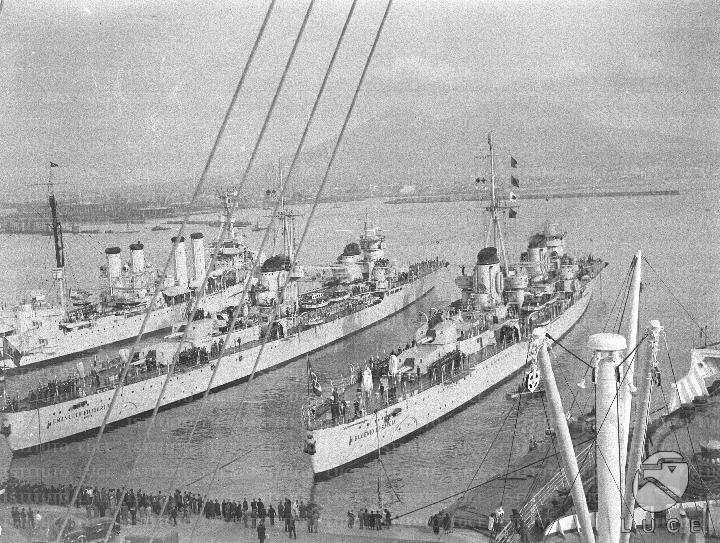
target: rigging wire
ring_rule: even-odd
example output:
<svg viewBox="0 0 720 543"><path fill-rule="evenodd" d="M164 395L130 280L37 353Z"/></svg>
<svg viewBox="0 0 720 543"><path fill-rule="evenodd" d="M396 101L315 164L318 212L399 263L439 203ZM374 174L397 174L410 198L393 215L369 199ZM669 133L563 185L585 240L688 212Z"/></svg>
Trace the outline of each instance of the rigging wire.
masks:
<svg viewBox="0 0 720 543"><path fill-rule="evenodd" d="M575 484L577 480L581 475L582 471L590 461L591 455L588 453L578 466L578 470L575 476L572 481L568 486L569 489L572 489ZM570 492L564 498L563 503L564 507L567 502L568 498L572 500ZM593 441L596 446L596 436L587 441ZM565 477L566 482L568 477ZM597 447L594 448L597 450Z"/></svg>
<svg viewBox="0 0 720 543"><path fill-rule="evenodd" d="M477 468L474 473L467 486L466 491L469 489L483 465L494 445L501 433L509 417L513 410L514 406L515 405L511 405L508 410L490 445Z"/></svg>
<svg viewBox="0 0 720 543"><path fill-rule="evenodd" d="M631 276L632 269L632 265L631 268L627 271L624 279L619 288L612 306L606 317L605 321L603 325L603 330L607 330L607 326L615 311L618 302L623 292L628 288L625 284L629 285L629 280Z"/></svg>
<svg viewBox="0 0 720 543"><path fill-rule="evenodd" d="M366 75L391 8L394 0L388 0L388 2L382 18L375 35L372 46L368 55L362 72L355 90L338 137L335 143L331 157L322 180L318 188L313 205L293 258L290 269L294 269L299 255L305 240L315 212L339 147L341 143ZM246 387L251 382L254 376L265 346L267 342L267 337L266 341L262 344L254 363L253 369ZM191 533L190 540L192 540L197 524L197 519ZM275 314L269 325L270 329L277 318L277 314ZM208 492L214 482L214 475L208 485ZM224 448L221 457L224 453L228 440L226 439ZM287 282L283 287L283 291L287 288ZM286 182L283 191L289 186ZM231 328L234 321L234 317L231 323ZM234 414L237 416L238 412Z"/></svg>
<svg viewBox="0 0 720 543"><path fill-rule="evenodd" d="M578 393L573 390L573 388L569 382L565 372L561 372L563 379L568 391L572 397L572 401L569 408L568 408L567 412L570 413L577 400ZM584 415L584 409L580 408L581 415L585 416ZM586 375L589 368L586 368L585 375ZM544 396L543 399L543 405L544 403ZM546 416L547 419L547 413Z"/></svg>
<svg viewBox="0 0 720 543"><path fill-rule="evenodd" d="M238 188L242 187L252 166L273 112L295 54L315 2L311 0L287 61L259 134L256 140L250 159L246 166ZM168 370L168 374L164 382L154 409L151 423L148 427L141 445L140 450L144 448L154 426L155 417L160 407L165 391L170 380L185 339L188 333L201 297L197 297L189 313L182 340L180 341L171 366ZM215 261L220 250L226 229L230 227L229 223L224 223L208 269L212 269ZM234 329L234 319L228 329L219 358L221 360L227 343ZM205 393L207 394L211 388L220 362L218 362L213 369L213 374ZM274 5L274 0L269 6L261 30L264 30ZM245 300L247 291L247 282L237 306L242 307ZM209 274L205 273L200 292L204 292ZM141 454L137 454L131 468L132 473ZM259 44L262 34L258 34L255 44ZM249 67L251 60L250 56L245 67ZM121 509L118 505L116 513Z"/></svg>
<svg viewBox="0 0 720 543"><path fill-rule="evenodd" d="M625 312L629 301L631 296L631 292L632 280L630 280L627 285L627 289L625 294L625 298L622 310L617 316L615 326L614 328L616 333L619 333L625 316ZM632 275L637 264L636 261L636 257L634 257L628 273Z"/></svg>
<svg viewBox="0 0 720 543"><path fill-rule="evenodd" d="M693 469L696 473L705 491L706 502L709 507L709 495L712 494L703 479L697 467L697 455L690 431L689 426L685 426L688 437L688 439L693 455L692 461L690 464ZM664 335L664 341L670 367L674 382L677 383L677 380L672 361L666 335ZM679 439L678 441L676 431L673 429L677 442L680 449ZM679 398L680 400L680 394L679 389L675 388ZM665 400L664 389L663 391L663 397Z"/></svg>
<svg viewBox="0 0 720 543"><path fill-rule="evenodd" d="M382 460L382 459L379 458L379 462L385 474L387 481L388 486L389 486L396 498L398 503L403 503L402 500L399 495L395 488Z"/></svg>
<svg viewBox="0 0 720 543"><path fill-rule="evenodd" d="M620 381L617 386L617 389L614 398L604 416L599 426L596 423L596 431L598 432L607 419L612 409L614 403L617 403L618 399L619 393L624 383L631 368L629 364L624 373ZM636 353L641 344L645 341L649 334L645 334L638 342L632 350L622 360L616 368L622 367L625 362ZM596 414L596 421L597 419L597 412ZM597 388L596 393L597 395Z"/></svg>
<svg viewBox="0 0 720 543"><path fill-rule="evenodd" d="M233 312L232 318L228 326L228 331L225 337L218 359L218 363L214 366L212 375L203 396L203 401L200 408L202 414L206 399L212 387L212 385L227 346L229 338L234 330L234 326L237 318L238 311L242 306L247 294L248 288L247 282L238 304ZM288 68L296 50L310 14L314 2L311 2L306 13L302 26L298 35L286 67L283 77L280 82L271 109L273 107ZM268 240L270 230L272 230L272 220L266 232L260 247L260 254ZM189 437L185 445L187 447L193 436L201 416L200 415L193 426ZM275 1L273 1L269 8L263 26L263 30ZM272 216L275 217L280 204L281 199L278 199ZM251 272L251 276L257 267L258 261L256 260ZM261 133L261 138L267 123L269 117L269 113ZM167 504L167 501L163 505L163 512ZM177 477L177 468L173 479ZM254 370L249 379L252 380ZM256 44L259 42L260 37L259 35Z"/></svg>
<svg viewBox="0 0 720 543"><path fill-rule="evenodd" d="M252 60L253 59L271 12L276 0L271 0L271 2L259 32L224 116L210 152L191 198L175 239L179 240L185 229L192 211L193 204L197 199L204 185L210 168L221 141L240 92L242 88ZM127 361L123 361L123 367L118 386L115 390L98 433L89 458L86 464L76 489L67 507L67 513L65 517L59 534L62 534L67 524L72 506L77 502L81 488L87 477L91 466L99 447L105 428L125 382L133 355L137 351L151 313L163 285L160 281L154 291L146 312L138 335L130 351ZM174 251L170 251L162 272L162 276L167 275ZM176 240L173 247L178 245Z"/></svg>
<svg viewBox="0 0 720 543"><path fill-rule="evenodd" d="M549 418L547 410L547 406L545 400L544 394L540 396L546 421L547 428L552 428ZM553 434L550 437L555 451L557 454L557 445ZM560 464L560 460L558 456L556 456L558 467L558 469L562 469Z"/></svg>
<svg viewBox="0 0 720 543"><path fill-rule="evenodd" d="M546 337L562 348L566 351L572 356L585 365L588 369L592 369L594 367L588 363L579 356L572 351L550 335L546 333Z"/></svg>
<svg viewBox="0 0 720 543"><path fill-rule="evenodd" d="M510 466L513 454L514 443L517 431L517 426L519 419L519 414L522 401L521 397L518 398L516 414L514 422L513 431L510 447L507 464L506 471L509 471ZM503 488L500 503L500 507L502 507L504 500L506 489L507 483L507 479L503 479Z"/></svg>
<svg viewBox="0 0 720 543"><path fill-rule="evenodd" d="M263 343L257 357L255 363L255 365L251 374L250 379L251 380L252 380L256 368L259 361L260 356L262 355L262 351L264 348L265 343ZM237 316L237 312L236 311L233 315L233 319L229 327L231 329L232 329L234 321ZM293 160L293 164L297 158L297 154L299 153L299 148L298 146L298 151L296 151L296 155L294 159ZM287 189L288 184L286 183L283 188L283 189ZM347 27L347 21L346 24L343 30L343 35L345 30ZM333 60L335 58L337 51L336 51L333 56ZM308 127L306 126L306 130L304 134L304 136L307 132ZM267 235L265 239L262 243L264 244L267 238ZM317 105L317 103L316 102L316 106L312 109L315 110ZM356 89L356 95L359 90L359 87L357 91ZM273 217L274 218L276 214L274 212ZM327 79L327 73L326 75L325 82ZM269 232L271 228L269 228L267 232ZM308 122L308 126L309 126L310 119ZM276 319L273 319L273 324L275 320ZM330 68L333 65L331 64ZM339 44L338 42L338 46L339 48ZM318 100L319 102L319 98L318 96ZM272 326L272 322L271 325L269 326ZM349 16L348 19L349 21Z"/></svg>
<svg viewBox="0 0 720 543"><path fill-rule="evenodd" d="M551 453L540 459L531 462L510 471L495 476L469 488L444 497L405 513L400 514L393 517L393 521L406 516L463 494L470 490L473 490L484 486L498 480L509 477L509 476L522 471L530 467L546 461L551 458L560 454L558 453ZM595 441L595 438L590 438L580 443L576 446L580 447Z"/></svg>
<svg viewBox="0 0 720 543"><path fill-rule="evenodd" d="M696 466L694 461L692 462L688 462L688 464L698 476L701 483L705 488L705 500L707 504L710 498L717 498L717 494L712 494L704 482L701 475ZM660 388L667 415L671 415L671 414L662 382L659 387ZM678 448L680 451L682 448L677 434L677 430L671 424L670 428ZM695 454L693 449L693 455Z"/></svg>
<svg viewBox="0 0 720 543"><path fill-rule="evenodd" d="M172 364L168 369L168 375L164 383L154 409L152 418L141 446L141 450L145 445L150 434L166 388L174 370L185 340L190 330L190 326L201 299L196 297L192 308L188 313L187 323L182 338L174 355ZM223 341L223 346L218 357L218 361L213 367L213 372L203 396L203 404L211 389L228 342L233 331L236 320L237 310L242 307L247 296L249 282L246 283L239 301L233 312L235 317L228 326L228 330ZM283 84L284 80L310 13L310 6L307 13L282 77L278 85L276 92L253 150L253 158L258 149ZM226 222L221 230L216 246L207 270L212 270L220 250L225 234L230 225ZM203 412L204 405L200 407L200 415L193 426L185 446L185 450L191 441ZM199 292L203 293L206 287L209 274L205 273ZM260 263L256 260L248 276L252 276ZM263 29L272 9L273 2L269 8L263 24ZM266 234L260 247L259 254L261 254L267 239ZM139 452L133 463L131 470L133 472L140 454ZM243 182L252 163L252 159L246 167ZM277 212L280 201L277 201L273 214ZM163 504L163 511L168 503ZM116 516L120 509L118 505ZM123 500L118 500L120 505Z"/></svg>
<svg viewBox="0 0 720 543"><path fill-rule="evenodd" d="M342 141L358 96L377 46L381 34L393 3L393 0L388 0L386 8L380 23L358 83L335 145L318 190L318 195L323 191L336 156L339 147ZM307 223L311 220L314 215L320 200L316 198L308 216ZM308 230L305 229L299 242L298 247L302 245Z"/></svg>
<svg viewBox="0 0 720 543"><path fill-rule="evenodd" d="M596 451L600 458L607 468L607 469L610 474L612 481L614 485L617 489L619 493L621 504L624 503L624 492L621 488L618 482L612 474L612 471L609 465L605 456L600 448L596 448ZM642 540L644 540L643 530L636 530L640 535ZM599 489L598 487L598 501L599 499ZM596 456L596 466L598 459ZM620 475L622 481L622 472Z"/></svg>
<svg viewBox="0 0 720 543"><path fill-rule="evenodd" d="M652 266L645 256L642 257L645 262L655 274L658 279L664 288L670 293L674 300L687 316L692 323L700 329L702 330L702 327L689 311L680 301L675 294L673 290L669 288L669 287L663 279L659 272Z"/></svg>

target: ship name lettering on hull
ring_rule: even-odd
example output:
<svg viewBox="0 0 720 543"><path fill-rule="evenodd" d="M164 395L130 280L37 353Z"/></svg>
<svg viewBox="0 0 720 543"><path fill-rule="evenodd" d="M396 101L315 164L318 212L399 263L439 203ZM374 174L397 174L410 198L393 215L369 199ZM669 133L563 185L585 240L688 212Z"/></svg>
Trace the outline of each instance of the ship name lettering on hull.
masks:
<svg viewBox="0 0 720 543"><path fill-rule="evenodd" d="M101 411L104 411L107 407L106 403L101 405L94 407L89 408L79 411L61 416L56 417L52 420L48 421L47 428L49 428L54 424L60 423L83 418Z"/></svg>
<svg viewBox="0 0 720 543"><path fill-rule="evenodd" d="M366 438L375 435L375 428L370 428L370 429L350 437L349 444L350 446L355 442ZM380 425L380 429L384 430L396 424L397 418L393 417L385 421Z"/></svg>

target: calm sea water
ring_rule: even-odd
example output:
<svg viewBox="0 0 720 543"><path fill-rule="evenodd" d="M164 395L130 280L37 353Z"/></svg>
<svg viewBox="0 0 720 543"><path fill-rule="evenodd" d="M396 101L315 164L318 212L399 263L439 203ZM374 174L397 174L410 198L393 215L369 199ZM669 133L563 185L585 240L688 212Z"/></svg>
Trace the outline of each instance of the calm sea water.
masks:
<svg viewBox="0 0 720 543"><path fill-rule="evenodd" d="M394 513L406 512L464 489L484 456L511 405L504 397L507 390L516 386L515 380L498 388L454 416L383 455L381 466L374 460L329 480L313 484L309 458L301 452L304 434L300 426L300 408L306 391L305 364L303 359L258 378L248 387L242 384L211 395L202 414L199 400L160 412L150 443L140 446L150 420L145 419L108 430L92 466L88 483L108 487L125 486L152 491L170 487L206 491L213 471L221 465L208 493L214 497L238 499L258 497L275 502L281 497L313 498L325 508L325 515L341 518L349 507L375 507L379 472L383 497ZM719 245L714 241L720 215L715 204L716 192L675 197L574 199L524 202L518 219L506 225L509 252L517 256L528 238L548 220L560 223L568 232L567 243L570 254L598 254L611 263L603 277L603 287L584 318L562 342L588 360L587 335L614 327L610 312L635 250L642 249L658 275L646 267L641 320L659 319L666 329L675 371L685 373L689 350L697 340L697 325L680 309L667 287L701 325L709 325L712 334L720 331L718 314ZM387 255L402 262L440 256L452 262L456 272L461 264L471 265L484 242L485 219L476 203L386 205L377 200L366 203L370 214L387 233ZM382 349L404 344L416 328L419 310L453 299L458 291L451 282L418 304L379 325L314 354L310 360L322 378L328 379ZM103 263L105 246L120 245L126 257L130 241L143 240L149 259L159 264L167 256L172 232L150 232L153 224L129 226L138 233L65 236L71 277L84 287L99 287L98 267ZM1 236L2 284L1 299L9 304L38 285L49 286L47 269L53 264L48 237ZM366 208L365 202L322 205L302 253L304 263L330 262L360 232ZM85 438L59 445L42 453L15 457L12 472L21 478L40 480L56 483L78 480L95 438ZM521 409L513 454L523 454L531 433L540 434L546 427L541 403L530 403ZM555 349L558 379L567 406L578 389L574 386L585 368L559 349ZM476 478L478 482L506 468L514 425L509 422ZM70 364L23 376L25 386L41 377L68 371ZM411 514L406 520L423 522L436 507ZM247 220L263 219L267 211L249 210ZM585 391L578 398L575 410L589 405ZM262 233L247 232L250 243L259 244ZM212 239L212 229L191 227L189 231L202 230ZM191 442L187 442L195 420L199 423ZM669 382L670 370L665 364L665 380ZM301 206L296 209L307 216L308 208Z"/></svg>

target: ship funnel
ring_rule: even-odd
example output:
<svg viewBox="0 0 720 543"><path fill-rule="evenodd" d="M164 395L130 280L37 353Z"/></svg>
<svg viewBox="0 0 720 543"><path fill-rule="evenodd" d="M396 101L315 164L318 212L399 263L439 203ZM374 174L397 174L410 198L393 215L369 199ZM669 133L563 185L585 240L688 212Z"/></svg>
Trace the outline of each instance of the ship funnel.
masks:
<svg viewBox="0 0 720 543"><path fill-rule="evenodd" d="M174 257L175 279L178 285L182 287L187 287L188 283L186 250L185 245L185 238L183 237L178 238L174 236L171 240L173 244L177 243L175 246Z"/></svg>
<svg viewBox="0 0 720 543"><path fill-rule="evenodd" d="M116 279L118 279L121 275L122 266L120 254L121 250L119 247L110 247L105 249L107 260L108 277L111 283Z"/></svg>
<svg viewBox="0 0 720 543"><path fill-rule="evenodd" d="M191 240L194 263L194 281L198 282L202 282L204 278L206 264L205 261L204 236L202 233L191 233Z"/></svg>
<svg viewBox="0 0 720 543"><path fill-rule="evenodd" d="M477 263L475 267L473 281L473 289L479 296L483 307L487 308L495 306L501 299L503 288L503 279L500 270L498 254L496 247L486 247L479 252L477 258Z"/></svg>
<svg viewBox="0 0 720 543"><path fill-rule="evenodd" d="M144 246L139 240L138 242L131 244L130 247L132 263L132 270L134 274L139 274L143 272L145 268Z"/></svg>

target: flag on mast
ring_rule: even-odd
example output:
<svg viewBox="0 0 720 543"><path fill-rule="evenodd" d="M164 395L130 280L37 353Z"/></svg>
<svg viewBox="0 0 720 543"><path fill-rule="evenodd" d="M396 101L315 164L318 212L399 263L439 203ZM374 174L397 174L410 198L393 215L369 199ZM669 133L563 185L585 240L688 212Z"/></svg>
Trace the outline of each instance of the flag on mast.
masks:
<svg viewBox="0 0 720 543"><path fill-rule="evenodd" d="M318 396L322 396L322 388L317 377L316 373L312 370L311 366L308 366L309 372L309 379L313 393Z"/></svg>
<svg viewBox="0 0 720 543"><path fill-rule="evenodd" d="M511 182L512 186L519 188L519 181L516 177L511 175Z"/></svg>
<svg viewBox="0 0 720 543"><path fill-rule="evenodd" d="M51 161L50 164L50 168L56 167L60 167L59 166L58 164Z"/></svg>
<svg viewBox="0 0 720 543"><path fill-rule="evenodd" d="M510 208L509 211L509 217L510 219L514 219L517 218L517 213L514 209Z"/></svg>
<svg viewBox="0 0 720 543"><path fill-rule="evenodd" d="M511 168L517 168L517 162L515 158L511 156L510 159L510 164Z"/></svg>

